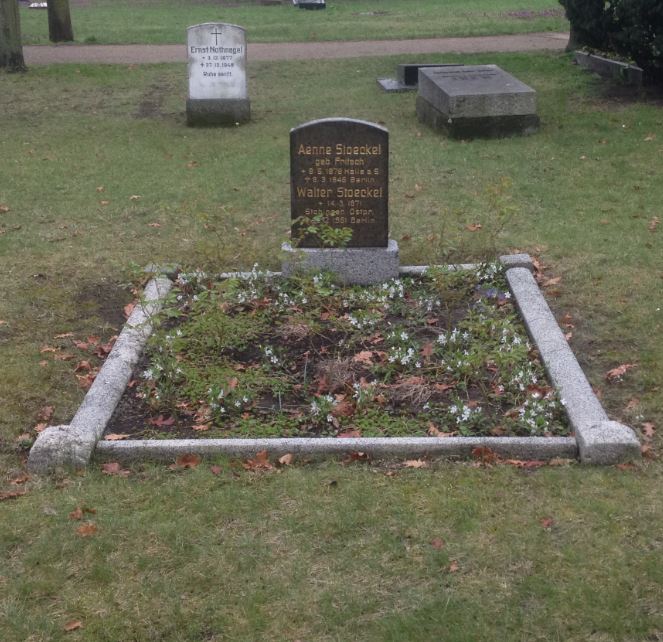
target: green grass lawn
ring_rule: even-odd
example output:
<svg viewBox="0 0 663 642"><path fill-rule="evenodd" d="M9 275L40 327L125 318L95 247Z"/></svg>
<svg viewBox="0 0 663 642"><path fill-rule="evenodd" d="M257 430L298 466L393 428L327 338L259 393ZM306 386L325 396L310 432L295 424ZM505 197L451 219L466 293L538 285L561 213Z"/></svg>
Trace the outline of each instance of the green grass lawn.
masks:
<svg viewBox="0 0 663 642"><path fill-rule="evenodd" d="M519 250L539 256L552 282L545 289L554 312L572 334L571 344L612 417L650 434L653 455L660 449L663 348L660 343L663 286L660 161L663 148L661 103L610 98L599 83L570 64L566 55L421 56L421 61L495 63L537 89L542 128L535 137L453 142L416 123L413 94L388 95L379 91L374 78L393 74L398 58L251 64L248 72L253 120L231 130L185 128L186 66L51 66L0 78L0 257L4 277L0 282L0 421L2 493L26 488L26 495L0 502L0 637L4 640L511 640L656 640L663 634L663 598L661 464L652 457L632 469L587 469L576 465L527 470L445 462L420 471L369 464L303 463L262 474L222 465L216 476L207 465L176 472L164 466L138 465L127 479L103 476L96 463L86 475L67 474L14 486L25 456L16 440L35 425L44 406L55 406L51 424L69 421L83 396L73 369L88 356L71 344L93 334L105 340L118 331L138 267L152 261L175 261L204 268L279 267L279 248L289 229L288 129L315 117L346 116L380 122L390 130L390 224L404 263L468 260ZM82 538L69 514L78 506L97 510L84 516L98 531ZM619 383L607 383L605 372L623 363L636 364ZM65 634L65 624L78 621L83 628Z"/></svg>
<svg viewBox="0 0 663 642"><path fill-rule="evenodd" d="M74 34L77 42L122 44L129 43L159 44L184 42L187 27L194 24L218 21L241 25L246 28L249 42L273 42L418 38L452 36L471 36L546 31L564 31L569 27L559 3L554 0L529 0L526 4L515 0L371 0L330 0L325 11L300 10L289 3L278 6L262 6L253 2L210 2L206 0L143 0L136 2L125 0L92 0L80 3L72 0L70 4ZM45 11L23 8L21 12L22 35L25 44L48 44L48 25Z"/></svg>

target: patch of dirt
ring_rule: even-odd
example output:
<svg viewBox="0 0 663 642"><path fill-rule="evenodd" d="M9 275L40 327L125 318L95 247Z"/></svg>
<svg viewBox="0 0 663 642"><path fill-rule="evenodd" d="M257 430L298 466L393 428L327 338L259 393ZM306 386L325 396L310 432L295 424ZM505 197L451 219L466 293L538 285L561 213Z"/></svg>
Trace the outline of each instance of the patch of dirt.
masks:
<svg viewBox="0 0 663 642"><path fill-rule="evenodd" d="M152 84L145 93L134 115L135 118L163 118L165 115L161 109L167 93L171 89L164 85L156 84Z"/></svg>
<svg viewBox="0 0 663 642"><path fill-rule="evenodd" d="M123 307L132 300L132 295L118 284L108 281L99 282L83 284L75 294L76 314L80 316L97 316L112 328L119 330L125 321Z"/></svg>

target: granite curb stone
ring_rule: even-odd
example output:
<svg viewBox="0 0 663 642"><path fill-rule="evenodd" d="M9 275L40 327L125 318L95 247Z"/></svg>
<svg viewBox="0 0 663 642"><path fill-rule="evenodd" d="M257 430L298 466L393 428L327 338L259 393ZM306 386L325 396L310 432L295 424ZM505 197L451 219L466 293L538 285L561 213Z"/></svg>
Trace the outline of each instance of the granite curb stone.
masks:
<svg viewBox="0 0 663 642"><path fill-rule="evenodd" d="M81 405L68 426L49 427L39 435L30 452L28 460L28 468L31 473L41 474L51 472L58 466L84 468L88 463L93 451L125 389L152 329L150 318L161 309L164 298L172 286L172 282L163 276L151 280L145 288L143 299L134 309Z"/></svg>
<svg viewBox="0 0 663 642"><path fill-rule="evenodd" d="M486 447L503 457L518 459L580 458L581 463L606 465L636 459L640 456L640 444L630 428L608 418L569 347L531 273L532 260L526 253L499 257L507 269L507 279L526 326L539 350L545 367L564 402L575 437L533 437L371 438L341 439L333 438L138 440L122 442L99 441L151 331L149 316L157 312L172 284L167 278L157 277L147 285L142 306L137 306L118 339L105 364L70 425L49 427L41 433L30 453L27 467L35 474L50 472L59 466L85 467L94 453L101 459L112 458L126 461L152 459L170 461L179 455L193 453L211 457L221 455L249 457L264 449L272 455L289 453L313 456L343 455L355 451L365 452L375 457L428 456L467 457L475 447ZM400 266L399 274L423 274L430 266ZM248 276L245 272L232 272L221 275L226 278ZM451 266L455 269L477 269L473 263ZM282 273L269 271L269 276L278 277Z"/></svg>
<svg viewBox="0 0 663 642"><path fill-rule="evenodd" d="M521 267L514 267L507 270L507 279L526 327L539 351L544 366L564 405L571 425L575 432L579 447L580 458L583 463L600 464L612 464L640 457L640 443L631 428L610 420L591 387L568 344L529 269Z"/></svg>
<svg viewBox="0 0 663 642"><path fill-rule="evenodd" d="M388 438L287 438L155 440L99 442L94 458L128 461L151 460L171 461L182 454L195 454L208 457L223 455L237 457L250 457L265 449L271 456L279 456L287 453L314 456L345 455L350 452L362 452L376 458L440 456L468 458L475 448L484 447L502 457L523 460L531 459L546 460L557 458L577 458L578 448L575 439L571 437L540 437L536 438L518 437L450 437L446 438L424 437L392 437Z"/></svg>

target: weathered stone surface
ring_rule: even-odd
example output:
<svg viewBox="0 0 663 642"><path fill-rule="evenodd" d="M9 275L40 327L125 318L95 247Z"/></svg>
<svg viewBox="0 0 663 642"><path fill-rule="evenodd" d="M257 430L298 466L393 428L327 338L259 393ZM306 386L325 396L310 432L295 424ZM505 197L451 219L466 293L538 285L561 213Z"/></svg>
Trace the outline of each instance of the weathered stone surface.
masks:
<svg viewBox="0 0 663 642"><path fill-rule="evenodd" d="M148 440L100 442L95 455L100 459L125 462L146 460L171 461L184 454L196 454L202 457L213 457L221 455L246 458L254 456L265 449L272 458L286 454L303 455L307 457L343 456L350 452L363 452L372 457L384 458L395 457L470 457L473 449L479 447L488 448L501 457L526 460L530 459L547 460L555 458L577 458L577 446L573 438L556 437L548 438L491 437L407 438L392 437L388 438L283 438L237 439Z"/></svg>
<svg viewBox="0 0 663 642"><path fill-rule="evenodd" d="M495 65L476 65L472 66L452 66L419 70L419 88L416 107L419 120L456 138L487 137L534 133L539 125L539 119L536 113L536 91Z"/></svg>
<svg viewBox="0 0 663 642"><path fill-rule="evenodd" d="M302 248L324 247L322 227L351 230L352 236L345 248L388 247L388 175L389 149L388 130L376 124L348 118L327 118L306 123L290 131L292 244ZM309 233L315 228L318 233Z"/></svg>
<svg viewBox="0 0 663 642"><path fill-rule="evenodd" d="M333 272L342 283L366 285L388 281L399 276L399 251L398 244L393 240L389 240L388 246L384 248L371 247L365 248L294 248L288 243L283 244L282 249L285 254L282 266L282 272L284 276L300 273L316 272L322 270Z"/></svg>
<svg viewBox="0 0 663 642"><path fill-rule="evenodd" d="M204 23L187 28L188 71L189 75L187 109L187 125L230 125L250 120L250 103L248 97L246 74L246 41L245 30L239 26L222 23Z"/></svg>
<svg viewBox="0 0 663 642"><path fill-rule="evenodd" d="M78 468L85 467L113 412L123 393L142 352L145 343L152 329L151 317L158 312L166 295L172 287L172 283L168 278L159 277L151 280L146 287L142 301L134 309L78 410L68 426L49 427L40 434L32 447L28 460L28 468L33 474L44 474L52 471L59 466Z"/></svg>
<svg viewBox="0 0 663 642"><path fill-rule="evenodd" d="M639 443L632 429L610 420L579 365L529 269L525 267L514 267L507 270L507 279L526 327L540 354L541 360L553 385L557 390L577 439L581 460L585 463L615 463L640 457Z"/></svg>

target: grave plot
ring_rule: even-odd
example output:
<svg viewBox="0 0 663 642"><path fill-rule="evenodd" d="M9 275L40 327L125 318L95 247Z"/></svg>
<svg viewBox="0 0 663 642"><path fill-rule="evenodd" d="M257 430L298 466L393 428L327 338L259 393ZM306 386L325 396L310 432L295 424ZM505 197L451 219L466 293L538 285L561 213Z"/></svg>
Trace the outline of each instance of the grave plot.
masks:
<svg viewBox="0 0 663 642"><path fill-rule="evenodd" d="M468 456L477 448L515 459L580 458L584 463L609 464L640 457L640 444L631 429L609 419L571 351L532 275L532 260L526 255L505 256L492 266L399 266L398 245L388 237L388 130L373 123L344 118L313 120L291 130L291 244L285 244L283 272L226 274L214 279L198 273L178 275L175 283L159 274L151 281L70 424L46 428L31 449L28 467L37 474L62 466L85 467L93 456L123 460L150 458L168 460L183 454L253 456L257 453L327 455L361 452L373 456Z"/></svg>

